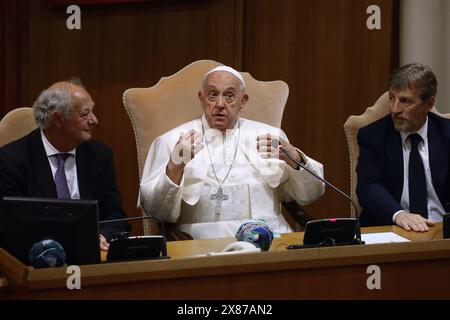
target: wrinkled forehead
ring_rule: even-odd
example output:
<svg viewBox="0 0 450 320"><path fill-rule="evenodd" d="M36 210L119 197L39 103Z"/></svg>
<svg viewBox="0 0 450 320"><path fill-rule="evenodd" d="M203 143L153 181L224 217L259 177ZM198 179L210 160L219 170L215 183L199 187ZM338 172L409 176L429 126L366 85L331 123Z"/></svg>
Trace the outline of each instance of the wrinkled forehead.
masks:
<svg viewBox="0 0 450 320"><path fill-rule="evenodd" d="M411 97L418 96L417 90L416 86L412 85L408 85L410 86L404 86L390 87L389 89L389 93L390 95L403 96Z"/></svg>
<svg viewBox="0 0 450 320"><path fill-rule="evenodd" d="M237 78L230 74L226 72L218 71L219 72L214 72L208 75L203 84L203 88L202 88L204 95L211 91L222 92L222 93L231 92L238 95L245 95L245 88L241 82Z"/></svg>
<svg viewBox="0 0 450 320"><path fill-rule="evenodd" d="M417 90L417 83L412 81L398 81L390 84L389 92L395 92L410 91L415 93Z"/></svg>

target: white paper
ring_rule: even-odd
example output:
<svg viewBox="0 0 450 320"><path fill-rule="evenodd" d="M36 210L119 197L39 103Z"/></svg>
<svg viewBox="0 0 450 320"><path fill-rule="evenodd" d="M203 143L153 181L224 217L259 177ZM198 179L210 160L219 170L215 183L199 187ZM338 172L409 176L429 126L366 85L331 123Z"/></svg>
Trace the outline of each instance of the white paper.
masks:
<svg viewBox="0 0 450 320"><path fill-rule="evenodd" d="M378 233L362 234L362 240L365 241L365 244L371 244L386 243L403 242L407 242L411 240L409 240L396 234L392 232L381 232L383 233Z"/></svg>

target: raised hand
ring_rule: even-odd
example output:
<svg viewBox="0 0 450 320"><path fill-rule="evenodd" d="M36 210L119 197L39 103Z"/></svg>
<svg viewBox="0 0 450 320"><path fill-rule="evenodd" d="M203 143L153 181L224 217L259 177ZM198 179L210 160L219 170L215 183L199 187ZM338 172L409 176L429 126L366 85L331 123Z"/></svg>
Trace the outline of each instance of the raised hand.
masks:
<svg viewBox="0 0 450 320"><path fill-rule="evenodd" d="M184 135L183 131L180 135L180 137L171 153L169 161L166 170L167 175L174 183L179 184L183 175L183 171L186 164L193 159L198 152L203 148L203 135L193 129Z"/></svg>
<svg viewBox="0 0 450 320"><path fill-rule="evenodd" d="M288 142L277 136L269 134L257 136L257 149L260 154L262 158L277 158L284 161L293 168L297 168L297 164L288 157L285 153L288 153L290 157L299 162L302 162L302 159L297 149Z"/></svg>

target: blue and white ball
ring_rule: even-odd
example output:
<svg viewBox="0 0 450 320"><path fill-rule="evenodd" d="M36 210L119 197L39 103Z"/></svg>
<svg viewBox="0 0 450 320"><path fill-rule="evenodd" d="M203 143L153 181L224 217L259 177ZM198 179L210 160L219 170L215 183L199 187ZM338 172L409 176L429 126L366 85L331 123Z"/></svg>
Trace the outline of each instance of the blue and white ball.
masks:
<svg viewBox="0 0 450 320"><path fill-rule="evenodd" d="M268 251L271 245L272 241L274 237L274 233L271 227L263 220L249 220L241 225L236 233L235 237L239 241L243 241L252 243L263 251Z"/></svg>
<svg viewBox="0 0 450 320"><path fill-rule="evenodd" d="M29 252L29 260L31 265L35 268L40 268L59 267L64 266L66 260L66 256L65 252L63 248L57 241L49 239L50 240L43 240L36 243L32 246Z"/></svg>

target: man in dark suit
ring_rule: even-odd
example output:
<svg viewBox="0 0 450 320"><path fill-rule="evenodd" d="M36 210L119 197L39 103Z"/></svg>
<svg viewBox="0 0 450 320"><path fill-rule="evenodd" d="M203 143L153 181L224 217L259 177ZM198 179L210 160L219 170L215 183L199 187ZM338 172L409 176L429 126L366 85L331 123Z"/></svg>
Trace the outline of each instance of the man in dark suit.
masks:
<svg viewBox="0 0 450 320"><path fill-rule="evenodd" d="M397 69L391 77L389 93L390 107L390 115L383 118L360 129L358 135L360 154L357 167L358 181L356 191L363 210L360 216L361 226L367 226L396 224L408 231L425 231L437 221L442 221L445 205L449 200L449 171L450 121L430 112L434 104L437 88L436 77L429 67L419 64L410 64Z"/></svg>
<svg viewBox="0 0 450 320"><path fill-rule="evenodd" d="M122 207L120 194L116 184L112 152L107 146L91 140L93 128L97 125L98 121L92 110L94 106L91 96L78 82L57 82L42 92L33 105L33 112L39 128L22 138L0 148L0 200L5 196L22 196L69 199L88 199L97 200L99 205L99 220L107 220L125 218L125 214ZM115 232L129 231L129 223L108 223L100 226L99 242L101 250L108 250L108 242Z"/></svg>

